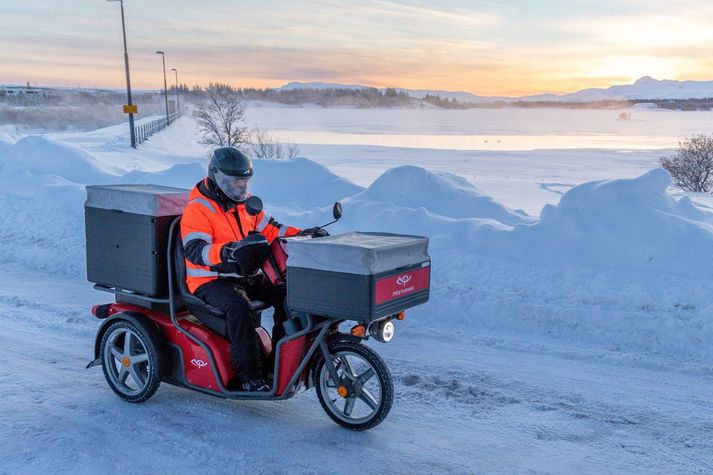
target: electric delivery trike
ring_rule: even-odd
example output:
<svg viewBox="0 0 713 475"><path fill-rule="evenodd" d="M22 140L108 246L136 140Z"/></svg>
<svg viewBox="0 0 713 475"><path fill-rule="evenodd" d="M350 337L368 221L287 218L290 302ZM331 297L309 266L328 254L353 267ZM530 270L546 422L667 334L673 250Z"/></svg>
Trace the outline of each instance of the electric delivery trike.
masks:
<svg viewBox="0 0 713 475"><path fill-rule="evenodd" d="M277 260L286 258L286 274L288 319L284 326L287 336L274 343L259 321L266 304L252 300L263 361L275 350L270 392L233 391L227 386L237 371L232 367L224 315L188 291L185 281L186 269L180 233L180 216L175 209L161 217L163 204L135 211L136 195L121 210L121 198L105 207L107 196L137 193L147 195L154 203L172 193L167 187L115 185L89 187L86 206L88 277L96 289L115 294L115 302L94 306L91 313L103 321L96 335L93 361L86 367L101 366L108 385L123 400L136 403L148 400L163 382L223 398L259 400L286 400L302 389L316 388L318 398L327 415L341 426L358 431L369 429L382 422L392 407L394 391L392 377L382 358L364 342L371 338L381 342L392 341L395 321L404 320L405 309L428 301L431 273L426 238L380 233L353 233L317 238L280 238L272 243L272 253L264 264L266 270L285 272L275 266ZM125 232L124 225L139 226L131 220L143 219L142 214L149 215L151 250L144 253L156 261L152 272L167 282L164 294L159 285L147 290L119 280L133 269L120 270L124 253L143 254L136 243L142 232ZM248 211L257 214L263 207L259 198L250 197ZM341 205L337 202L333 209L334 222L341 217ZM106 254L114 252L114 268L109 270Z"/></svg>

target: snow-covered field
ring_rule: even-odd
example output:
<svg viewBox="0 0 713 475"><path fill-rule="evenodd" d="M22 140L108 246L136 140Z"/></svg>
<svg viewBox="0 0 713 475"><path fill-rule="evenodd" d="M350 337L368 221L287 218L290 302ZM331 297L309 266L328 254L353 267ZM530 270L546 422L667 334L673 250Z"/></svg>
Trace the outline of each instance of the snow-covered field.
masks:
<svg viewBox="0 0 713 475"><path fill-rule="evenodd" d="M193 120L186 116L134 151L127 147L124 125L87 133L20 137L0 133L0 246L0 303L4 325L0 339L0 473L172 472L186 470L210 472L465 472L648 473L713 472L713 216L706 196L685 196L670 187L670 179L656 161L671 151L631 149L455 150L381 146L370 143L370 135L474 134L478 126L442 115L390 117L391 111L280 109L249 109L248 118L267 130L366 134L364 145L300 144L304 158L281 161L257 161L253 192L264 199L273 217L302 226L326 222L332 201L342 200L346 216L331 231L378 230L429 235L434 274L431 302L410 312L392 344L375 346L386 359L396 379L396 404L386 421L374 430L356 434L340 429L324 415L312 391L281 403L225 401L164 385L153 399L140 406L120 402L107 387L99 370L85 370L98 321L89 316L90 305L111 300L84 280L83 185L126 181L190 187L205 173L206 149L198 144ZM621 136L681 137L704 130L712 114L646 111L641 120L654 124ZM489 135L542 135L550 110L480 118ZM613 110L606 116L569 116L569 124L552 122L557 135L597 133L617 122Z"/></svg>

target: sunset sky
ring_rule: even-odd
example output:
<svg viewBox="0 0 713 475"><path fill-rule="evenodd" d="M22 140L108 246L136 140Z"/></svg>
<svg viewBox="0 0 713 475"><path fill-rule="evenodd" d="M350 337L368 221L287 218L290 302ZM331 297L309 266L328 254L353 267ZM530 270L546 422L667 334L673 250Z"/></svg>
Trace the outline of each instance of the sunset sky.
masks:
<svg viewBox="0 0 713 475"><path fill-rule="evenodd" d="M630 82L646 74L659 79L713 79L713 2L701 0L669 1L652 0L446 1L343 1L265 0L257 2L221 0L125 0L128 42L133 85L138 88L162 88L161 62L156 49L166 50L167 68L178 68L181 81L190 85L219 81L238 86L275 87L290 81L316 81L414 88L462 90L484 95L517 95L546 92L558 93ZM0 83L114 87L124 86L123 57L119 3L96 0L2 0L0 7Z"/></svg>

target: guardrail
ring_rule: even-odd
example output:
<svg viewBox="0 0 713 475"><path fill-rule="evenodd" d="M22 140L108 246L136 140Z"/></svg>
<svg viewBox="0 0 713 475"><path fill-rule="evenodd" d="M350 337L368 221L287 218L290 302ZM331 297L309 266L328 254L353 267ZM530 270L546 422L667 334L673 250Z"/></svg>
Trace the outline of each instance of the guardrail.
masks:
<svg viewBox="0 0 713 475"><path fill-rule="evenodd" d="M135 126L135 135L137 144L141 144L154 134L165 128L182 115L182 110L168 116L168 118L164 117L157 119Z"/></svg>

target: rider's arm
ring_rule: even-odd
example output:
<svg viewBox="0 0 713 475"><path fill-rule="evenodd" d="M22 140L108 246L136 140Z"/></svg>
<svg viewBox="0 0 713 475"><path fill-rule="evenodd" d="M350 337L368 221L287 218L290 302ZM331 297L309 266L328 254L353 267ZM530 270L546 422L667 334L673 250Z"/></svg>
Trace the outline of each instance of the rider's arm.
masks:
<svg viewBox="0 0 713 475"><path fill-rule="evenodd" d="M302 230L298 228L282 224L278 222L263 211L262 210L256 219L256 225L255 229L266 237L269 243L270 242L279 237L285 237L297 235Z"/></svg>
<svg viewBox="0 0 713 475"><path fill-rule="evenodd" d="M211 222L204 209L199 203L190 203L185 208L181 222L181 235L186 259L194 265L205 266L215 266L222 263L221 256L221 250L226 243L222 242L214 242L214 235Z"/></svg>

